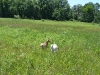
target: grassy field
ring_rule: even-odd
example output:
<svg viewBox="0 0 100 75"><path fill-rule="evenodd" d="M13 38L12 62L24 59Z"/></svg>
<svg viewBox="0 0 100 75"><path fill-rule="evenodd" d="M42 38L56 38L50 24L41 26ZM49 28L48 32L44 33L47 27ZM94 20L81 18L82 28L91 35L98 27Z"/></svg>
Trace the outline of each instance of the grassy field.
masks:
<svg viewBox="0 0 100 75"><path fill-rule="evenodd" d="M44 20L44 22L40 20L36 20L18 19L14 19L0 18L0 75L100 75L100 28L98 24L87 23L71 21L66 21L60 22L62 21L56 21ZM41 50L40 47L40 43L43 42L48 39L49 38L51 42L50 42L48 46L45 50ZM57 51L58 52L52 53L50 49L50 45L51 43L55 43L59 46L59 50Z"/></svg>

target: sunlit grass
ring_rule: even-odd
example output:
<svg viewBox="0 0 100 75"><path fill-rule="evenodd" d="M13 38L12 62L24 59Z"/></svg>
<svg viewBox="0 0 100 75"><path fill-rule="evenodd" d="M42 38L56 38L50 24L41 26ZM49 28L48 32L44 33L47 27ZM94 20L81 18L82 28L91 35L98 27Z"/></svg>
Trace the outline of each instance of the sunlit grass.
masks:
<svg viewBox="0 0 100 75"><path fill-rule="evenodd" d="M40 20L36 20L18 19L11 19L1 18L0 21L0 74L3 75L99 75L100 73L100 68L99 70L100 64L100 28L97 24L93 25L91 23L77 22L66 21L60 22L62 21L56 21L44 20L44 22ZM44 41L49 38L51 41L48 46L47 49L43 50L41 50L39 46L41 42L45 42ZM55 43L59 46L59 50L57 52L53 53L51 52L50 47L50 43Z"/></svg>

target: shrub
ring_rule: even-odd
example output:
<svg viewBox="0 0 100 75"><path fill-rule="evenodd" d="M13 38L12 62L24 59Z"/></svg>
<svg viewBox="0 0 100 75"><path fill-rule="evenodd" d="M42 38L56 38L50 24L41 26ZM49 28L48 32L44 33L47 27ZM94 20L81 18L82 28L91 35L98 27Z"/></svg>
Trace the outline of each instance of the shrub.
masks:
<svg viewBox="0 0 100 75"><path fill-rule="evenodd" d="M20 19L20 16L18 15L14 15L15 20L16 19Z"/></svg>
<svg viewBox="0 0 100 75"><path fill-rule="evenodd" d="M44 19L41 19L42 22L44 22Z"/></svg>

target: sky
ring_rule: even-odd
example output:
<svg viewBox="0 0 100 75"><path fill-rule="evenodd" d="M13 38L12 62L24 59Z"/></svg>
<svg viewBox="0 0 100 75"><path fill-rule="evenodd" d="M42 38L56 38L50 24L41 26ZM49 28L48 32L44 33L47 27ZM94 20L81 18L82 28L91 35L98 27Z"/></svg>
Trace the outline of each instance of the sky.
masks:
<svg viewBox="0 0 100 75"><path fill-rule="evenodd" d="M100 5L100 0L68 0L68 2L72 8L73 5L81 4L84 5L89 2L97 3L97 1Z"/></svg>

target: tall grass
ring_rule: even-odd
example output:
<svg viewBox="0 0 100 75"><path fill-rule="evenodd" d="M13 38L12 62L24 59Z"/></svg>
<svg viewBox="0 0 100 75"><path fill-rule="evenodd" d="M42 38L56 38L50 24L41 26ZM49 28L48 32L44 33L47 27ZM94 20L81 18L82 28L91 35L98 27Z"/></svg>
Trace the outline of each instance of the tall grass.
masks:
<svg viewBox="0 0 100 75"><path fill-rule="evenodd" d="M98 25L97 24L93 25L90 23L65 21L64 22L60 21L56 21L44 20L44 22L40 20L36 20L18 19L12 19L0 18L0 75L99 75L100 73L100 68L99 70L100 64L100 29ZM48 37L51 41L48 46L47 49L43 50L41 50L39 46L41 42L44 42ZM59 49L57 52L53 53L50 51L50 43L54 43L58 44L59 48Z"/></svg>

